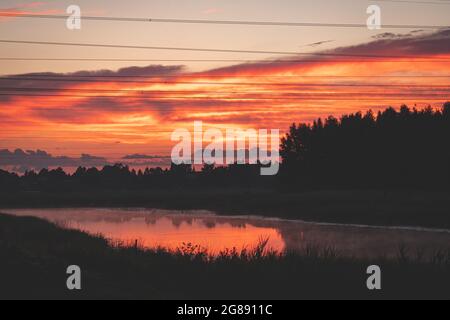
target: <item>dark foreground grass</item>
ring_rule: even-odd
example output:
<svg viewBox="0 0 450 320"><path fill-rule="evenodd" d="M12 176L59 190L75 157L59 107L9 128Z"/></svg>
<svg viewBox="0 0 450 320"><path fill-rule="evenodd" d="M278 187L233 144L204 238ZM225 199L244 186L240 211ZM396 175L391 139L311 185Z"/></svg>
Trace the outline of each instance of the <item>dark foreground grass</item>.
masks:
<svg viewBox="0 0 450 320"><path fill-rule="evenodd" d="M404 251L400 251L398 261L383 260L365 261L341 257L332 249L305 248L304 253L279 255L265 249L264 240L258 247L241 253L231 250L212 258L206 251L191 245L186 245L175 252L169 252L163 249L146 250L117 243L112 244L102 237L94 237L78 231L68 230L35 218L21 218L0 214L0 299L22 298L58 299L270 299L450 299L450 251L438 251L432 258L424 259L418 255L411 259ZM382 284L383 290L379 292L368 292L366 285L366 268L372 264L379 264L383 272ZM70 265L79 265L82 269L82 291L70 293L66 288L66 268Z"/></svg>

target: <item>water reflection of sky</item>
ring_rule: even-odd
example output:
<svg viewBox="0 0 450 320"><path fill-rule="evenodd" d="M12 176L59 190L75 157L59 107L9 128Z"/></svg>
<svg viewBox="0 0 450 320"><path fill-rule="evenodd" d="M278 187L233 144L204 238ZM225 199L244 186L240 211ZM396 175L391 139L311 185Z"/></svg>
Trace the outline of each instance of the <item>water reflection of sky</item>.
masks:
<svg viewBox="0 0 450 320"><path fill-rule="evenodd" d="M437 250L450 248L450 232L435 232L403 229L371 228L348 226L324 225L254 217L232 217L218 216L206 211L193 211L187 212L163 210L109 209L30 209L26 210L5 210L9 213L40 217L73 228L96 234L100 233L109 238L129 242L137 240L147 247L161 246L173 249L185 243L190 243L207 248L213 252L228 249L252 248L262 239L269 239L269 248L280 251L301 251L305 246L332 247L342 254L349 256L367 257L396 256L399 246L406 246L412 255L419 251L432 253Z"/></svg>

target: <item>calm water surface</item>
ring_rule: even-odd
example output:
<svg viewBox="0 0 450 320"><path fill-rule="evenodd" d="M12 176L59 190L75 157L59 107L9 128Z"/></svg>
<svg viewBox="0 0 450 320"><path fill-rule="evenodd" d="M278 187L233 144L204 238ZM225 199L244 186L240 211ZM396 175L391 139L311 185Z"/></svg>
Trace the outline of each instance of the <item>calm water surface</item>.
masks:
<svg viewBox="0 0 450 320"><path fill-rule="evenodd" d="M432 230L417 228L391 228L310 223L248 216L242 217L219 216L207 211L186 211L135 209L23 209L1 211L20 216L32 216L42 218L70 228L85 231L92 234L101 234L110 239L131 242L137 240L147 248L159 246L174 249L186 243L191 243L209 249L212 254L222 250L234 248L240 250L254 247L260 239L269 239L269 247L278 251L300 251L306 246L333 247L341 254L348 256L367 257L395 257L399 247L406 246L412 254L421 251L429 255L437 250L450 248L450 230Z"/></svg>

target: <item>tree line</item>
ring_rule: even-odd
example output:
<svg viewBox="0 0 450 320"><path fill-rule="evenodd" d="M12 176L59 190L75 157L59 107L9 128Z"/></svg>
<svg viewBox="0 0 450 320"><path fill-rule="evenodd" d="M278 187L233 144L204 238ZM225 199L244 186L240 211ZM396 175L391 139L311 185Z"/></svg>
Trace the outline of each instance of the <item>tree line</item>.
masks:
<svg viewBox="0 0 450 320"><path fill-rule="evenodd" d="M279 176L265 177L260 176L261 165L233 165L226 167L216 167L208 164L198 170L189 165L173 165L169 169L155 168L148 168L144 170L136 170L122 164L110 165L99 168L90 168L80 167L71 175L60 168L52 170L44 169L38 172L28 170L23 176L0 170L0 191L76 191L94 189L150 189L196 187L275 187L288 189L333 188L394 188L398 187L443 188L450 187L450 102L446 102L439 111L429 107L421 110L402 106L398 112L392 107L374 114L371 110L364 114L360 112L336 118L331 116L325 119L319 119L310 124L293 124L288 133L281 141L280 150L282 161Z"/></svg>
<svg viewBox="0 0 450 320"><path fill-rule="evenodd" d="M422 110L402 106L399 111L389 108L375 115L372 111L347 115L338 119L331 117L324 120L320 119L311 124L292 125L287 135L281 140L281 153L283 161L282 172L284 182L292 187L297 185L315 187L424 187L428 188L449 186L450 178L450 103L446 102L439 111L429 107Z"/></svg>

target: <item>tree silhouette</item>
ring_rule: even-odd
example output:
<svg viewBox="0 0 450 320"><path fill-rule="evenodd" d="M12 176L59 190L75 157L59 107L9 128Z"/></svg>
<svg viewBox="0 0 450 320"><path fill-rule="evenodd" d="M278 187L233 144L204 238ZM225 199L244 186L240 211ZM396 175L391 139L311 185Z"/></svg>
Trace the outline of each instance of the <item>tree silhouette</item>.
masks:
<svg viewBox="0 0 450 320"><path fill-rule="evenodd" d="M289 188L304 187L405 187L413 186L430 187L449 186L449 170L450 156L448 142L450 123L449 117L450 103L446 103L440 111L429 107L420 111L402 105L399 113L391 107L375 116L371 110L364 115L357 113L343 116L339 120L330 116L324 123L319 119L311 125L306 124L292 125L287 135L281 140L281 155L283 159L282 171L283 181Z"/></svg>
<svg viewBox="0 0 450 320"><path fill-rule="evenodd" d="M343 116L339 119L331 116L324 120L318 119L311 124L293 124L281 142L280 154L283 159L279 176L267 177L260 176L261 164L251 165L232 165L220 167L205 164L201 170L195 170L192 165L172 165L170 169L150 168L137 171L121 164L99 168L79 168L72 174L67 174L60 168L52 170L44 169L38 172L28 171L21 176L0 169L0 190L4 192L23 191L48 191L57 192L114 189L124 190L190 187L220 187L239 188L243 187L258 188L281 186L287 189L312 188L392 188L396 187L445 188L450 187L450 150L448 140L450 136L450 101L437 111L430 107L422 110L402 106L399 111L389 108L375 115L372 111L363 114L359 112Z"/></svg>

